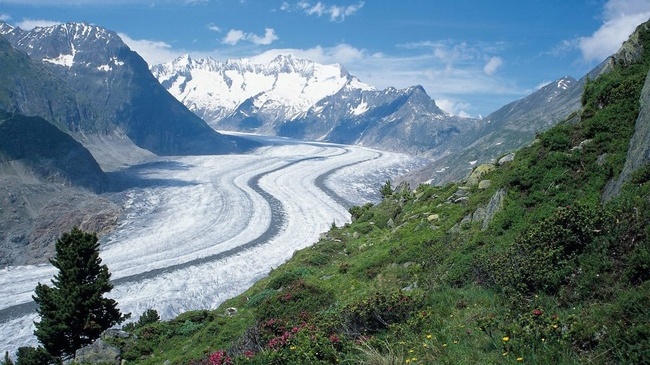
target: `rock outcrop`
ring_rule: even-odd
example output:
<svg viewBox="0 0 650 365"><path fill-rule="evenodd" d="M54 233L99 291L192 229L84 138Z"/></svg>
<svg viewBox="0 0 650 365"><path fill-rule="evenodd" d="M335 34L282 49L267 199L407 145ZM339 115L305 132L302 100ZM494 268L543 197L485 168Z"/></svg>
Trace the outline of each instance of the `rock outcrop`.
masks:
<svg viewBox="0 0 650 365"><path fill-rule="evenodd" d="M81 364L110 364L121 365L121 353L120 349L107 343L103 339L98 339L92 344L76 351L75 356L75 362Z"/></svg>
<svg viewBox="0 0 650 365"><path fill-rule="evenodd" d="M646 77L644 86L641 93L639 114L635 123L635 130L629 144L626 160L623 169L618 178L609 182L604 190L602 200L606 202L619 193L624 183L628 181L633 171L650 162L650 71Z"/></svg>

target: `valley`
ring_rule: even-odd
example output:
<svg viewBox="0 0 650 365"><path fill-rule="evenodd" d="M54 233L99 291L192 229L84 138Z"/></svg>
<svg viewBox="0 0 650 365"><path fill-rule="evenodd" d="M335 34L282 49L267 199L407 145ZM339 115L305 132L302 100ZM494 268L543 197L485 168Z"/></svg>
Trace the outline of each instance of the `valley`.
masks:
<svg viewBox="0 0 650 365"><path fill-rule="evenodd" d="M115 287L110 296L118 301L123 312L131 312L136 317L149 308L155 308L166 320L190 309L215 308L225 300L242 292L260 278L291 257L294 251L309 246L334 223L340 226L349 221L348 207L379 199L377 192L383 182L421 166L422 160L406 155L374 150L362 147L296 141L282 138L250 136L268 145L247 154L230 155L167 157L111 173L110 180L120 185L118 191L104 194L123 208L116 230L101 239L101 257L111 271ZM1 348L12 350L36 344L32 323L36 318L31 297L34 288L38 282L48 283L55 270L49 265L7 267L0 271L0 294L4 299L0 305L0 328Z"/></svg>

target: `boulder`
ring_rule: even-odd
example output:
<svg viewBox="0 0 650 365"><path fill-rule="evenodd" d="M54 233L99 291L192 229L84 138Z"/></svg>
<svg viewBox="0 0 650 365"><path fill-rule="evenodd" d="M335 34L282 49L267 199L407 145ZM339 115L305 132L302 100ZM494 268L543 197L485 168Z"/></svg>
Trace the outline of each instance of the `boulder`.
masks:
<svg viewBox="0 0 650 365"><path fill-rule="evenodd" d="M478 189L480 190L484 190L490 187L491 185L491 180L481 180L478 185Z"/></svg>
<svg viewBox="0 0 650 365"><path fill-rule="evenodd" d="M469 197L460 197L458 198L454 200L453 199L453 203L461 203L465 202L469 200Z"/></svg>
<svg viewBox="0 0 650 365"><path fill-rule="evenodd" d="M390 218L387 222L387 226L390 228L395 228L395 223L393 219L394 218Z"/></svg>
<svg viewBox="0 0 650 365"><path fill-rule="evenodd" d="M513 161L515 157L515 153L513 152L514 153L510 153L500 158L497 163L498 165L502 165Z"/></svg>
<svg viewBox="0 0 650 365"><path fill-rule="evenodd" d="M485 175L491 171L495 169L495 165L491 164L481 164L474 169L470 175L467 180L467 185L470 186L476 186L482 178Z"/></svg>
<svg viewBox="0 0 650 365"><path fill-rule="evenodd" d="M439 214L432 214L428 216L427 219L430 222L439 220Z"/></svg>
<svg viewBox="0 0 650 365"><path fill-rule="evenodd" d="M97 339L95 342L76 351L75 356L75 362L79 363L98 364L96 363L107 364L121 365L121 353L120 349L107 343L101 339Z"/></svg>

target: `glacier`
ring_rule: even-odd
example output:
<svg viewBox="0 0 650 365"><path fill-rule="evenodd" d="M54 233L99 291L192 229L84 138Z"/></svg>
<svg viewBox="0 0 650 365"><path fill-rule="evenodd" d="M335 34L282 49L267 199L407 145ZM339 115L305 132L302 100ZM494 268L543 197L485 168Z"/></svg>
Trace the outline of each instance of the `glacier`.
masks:
<svg viewBox="0 0 650 365"><path fill-rule="evenodd" d="M270 144L251 153L238 155L192 156L166 157L157 161L131 167L121 172L125 187L109 197L123 206L123 213L117 228L110 234L100 239L102 260L109 268L115 288L107 296L116 299L123 313L132 313L134 320L147 309L154 308L167 320L186 310L217 308L224 300L239 294L291 257L293 252L313 244L332 224L343 225L350 220L347 210L350 206L377 200L379 187L386 180L394 178L422 165L423 161L409 155L380 151L362 147L298 141L275 137L257 137ZM31 298L37 282L49 283L56 270L50 265L7 267L0 272L0 350L15 351L19 346L36 346L33 322L38 319Z"/></svg>

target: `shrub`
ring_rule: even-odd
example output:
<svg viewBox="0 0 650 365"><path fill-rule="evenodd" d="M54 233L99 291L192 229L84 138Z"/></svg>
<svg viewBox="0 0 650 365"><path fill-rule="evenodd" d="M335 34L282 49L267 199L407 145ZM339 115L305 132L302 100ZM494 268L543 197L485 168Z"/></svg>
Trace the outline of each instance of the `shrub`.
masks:
<svg viewBox="0 0 650 365"><path fill-rule="evenodd" d="M421 306L423 302L423 297L415 295L410 296L400 291L389 293L377 293L351 305L349 305L342 310L343 325L347 333L348 337L355 338L370 334L376 333L387 328L391 324L405 321L415 309Z"/></svg>
<svg viewBox="0 0 650 365"><path fill-rule="evenodd" d="M261 320L272 318L289 319L295 319L306 313L315 313L320 309L325 308L331 304L334 297L332 293L302 280L298 280L289 286L271 296L268 296L259 303L256 309L257 318Z"/></svg>
<svg viewBox="0 0 650 365"><path fill-rule="evenodd" d="M519 236L511 247L505 254L492 258L495 262L493 274L498 284L508 287L525 294L540 291L554 294L564 282L574 267L575 258L597 237L606 231L612 218L600 207L594 207L578 204L578 205L558 208L554 214L537 225L532 225Z"/></svg>

